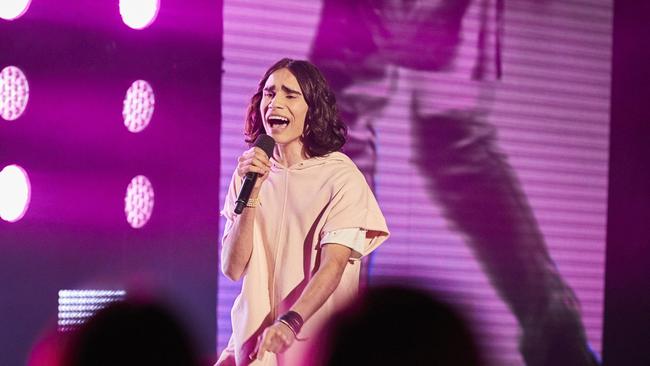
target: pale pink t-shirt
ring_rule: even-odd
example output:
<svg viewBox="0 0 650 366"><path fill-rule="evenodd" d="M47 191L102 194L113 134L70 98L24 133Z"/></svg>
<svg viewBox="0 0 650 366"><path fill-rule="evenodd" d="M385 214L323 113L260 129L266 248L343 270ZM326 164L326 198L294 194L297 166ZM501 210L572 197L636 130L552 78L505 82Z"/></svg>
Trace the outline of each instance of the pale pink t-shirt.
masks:
<svg viewBox="0 0 650 366"><path fill-rule="evenodd" d="M360 255L365 256L379 246L389 235L386 223L374 196L361 172L347 156L337 151L326 156L311 158L287 168L272 159L272 169L260 191L254 226L252 254L244 274L241 292L235 301L231 313L233 332L228 346L221 357L234 352L238 365L298 365L310 342L295 342L285 353L278 355L267 353L262 361L249 361L248 356L254 349L258 335L280 315L287 311L298 298L318 267L321 239L333 231L348 228L361 228L365 234L365 241ZM310 339L335 310L351 299L358 291L360 268L359 254L348 263L338 287L319 310L304 325L299 337ZM224 237L229 234L234 217L234 204L243 180L234 172L222 212L227 221L224 231Z"/></svg>

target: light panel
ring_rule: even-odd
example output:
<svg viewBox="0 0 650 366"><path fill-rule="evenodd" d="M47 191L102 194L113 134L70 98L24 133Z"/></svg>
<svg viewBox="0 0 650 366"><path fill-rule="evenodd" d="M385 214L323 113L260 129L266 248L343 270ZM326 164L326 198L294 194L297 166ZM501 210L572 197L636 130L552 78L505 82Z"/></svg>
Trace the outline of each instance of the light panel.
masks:
<svg viewBox="0 0 650 366"><path fill-rule="evenodd" d="M99 310L105 307L110 303L124 299L126 295L126 291L122 290L104 290L94 289L72 290L67 289L65 290L60 290L58 294L58 331L63 332L74 330L90 318Z"/></svg>

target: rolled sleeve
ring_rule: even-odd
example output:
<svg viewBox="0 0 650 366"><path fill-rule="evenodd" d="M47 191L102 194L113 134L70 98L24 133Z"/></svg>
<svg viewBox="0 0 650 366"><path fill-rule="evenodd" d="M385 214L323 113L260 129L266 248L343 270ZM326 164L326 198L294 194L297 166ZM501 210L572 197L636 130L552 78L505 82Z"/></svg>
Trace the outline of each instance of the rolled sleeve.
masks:
<svg viewBox="0 0 650 366"><path fill-rule="evenodd" d="M339 244L348 247L353 251L351 259L360 259L363 255L366 236L366 230L359 228L346 228L344 229L335 230L324 233L320 241L320 245L333 244Z"/></svg>

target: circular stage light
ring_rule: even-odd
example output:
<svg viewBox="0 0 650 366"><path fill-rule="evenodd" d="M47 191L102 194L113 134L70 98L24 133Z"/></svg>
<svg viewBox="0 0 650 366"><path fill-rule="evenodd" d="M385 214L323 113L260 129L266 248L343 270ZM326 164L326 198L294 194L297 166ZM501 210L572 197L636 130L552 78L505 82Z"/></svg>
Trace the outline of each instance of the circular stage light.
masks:
<svg viewBox="0 0 650 366"><path fill-rule="evenodd" d="M9 165L0 171L0 218L9 222L15 222L21 219L27 211L29 205L31 194L31 188L28 175L24 169L17 165Z"/></svg>
<svg viewBox="0 0 650 366"><path fill-rule="evenodd" d="M22 16L26 12L29 7L31 0L2 0L0 3L0 18L7 20L14 20Z"/></svg>
<svg viewBox="0 0 650 366"><path fill-rule="evenodd" d="M21 116L27 105L29 97L29 85L26 77L22 71L17 67L13 66L6 66L0 73L0 117L9 121L14 120Z"/></svg>
<svg viewBox="0 0 650 366"><path fill-rule="evenodd" d="M136 133L145 129L149 123L154 112L155 102L154 92L150 84L143 80L137 80L128 88L123 105L123 113L124 124L130 132Z"/></svg>
<svg viewBox="0 0 650 366"><path fill-rule="evenodd" d="M119 9L122 19L126 25L133 29L139 30L148 27L155 19L158 13L160 4L160 0L119 0Z"/></svg>
<svg viewBox="0 0 650 366"><path fill-rule="evenodd" d="M125 199L125 212L127 221L133 228L137 229L143 227L148 221L152 215L154 203L154 191L151 183L144 175L138 175L132 179L127 188Z"/></svg>

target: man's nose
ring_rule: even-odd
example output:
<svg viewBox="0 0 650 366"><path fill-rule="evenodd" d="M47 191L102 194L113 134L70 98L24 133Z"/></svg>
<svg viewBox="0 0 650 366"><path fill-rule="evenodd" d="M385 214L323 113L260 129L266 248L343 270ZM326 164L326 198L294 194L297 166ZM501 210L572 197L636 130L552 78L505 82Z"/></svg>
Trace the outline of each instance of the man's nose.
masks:
<svg viewBox="0 0 650 366"><path fill-rule="evenodd" d="M272 108L280 108L280 109L284 107L284 101L280 96L276 95L270 100L269 105L269 107Z"/></svg>

